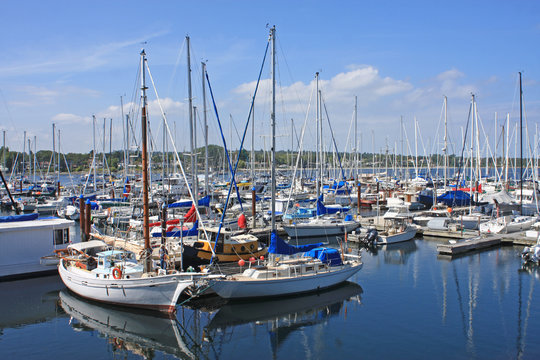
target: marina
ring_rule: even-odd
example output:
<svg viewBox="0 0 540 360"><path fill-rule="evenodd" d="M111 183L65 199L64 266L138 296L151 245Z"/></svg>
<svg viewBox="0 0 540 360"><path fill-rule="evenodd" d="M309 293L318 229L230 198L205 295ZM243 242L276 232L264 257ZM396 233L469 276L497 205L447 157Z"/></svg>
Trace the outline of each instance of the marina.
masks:
<svg viewBox="0 0 540 360"><path fill-rule="evenodd" d="M0 315L0 350L5 358L41 359L43 351L53 358L68 359L83 353L92 358L129 358L228 359L237 358L238 351L257 354L260 359L291 358L400 358L405 352L409 358L509 358L534 359L540 356L538 343L540 306L534 299L539 296L540 274L537 268L521 268L521 246L505 246L451 259L437 259L436 248L440 240L433 238L417 238L409 242L383 246L374 253L366 252L363 257L363 269L342 286L319 293L283 299L226 303L214 297L180 305L173 321L141 311L109 306L82 299L68 291L57 276L0 283L2 297L1 306L13 310ZM452 346L452 352L442 350ZM32 343L32 347L20 345Z"/></svg>
<svg viewBox="0 0 540 360"><path fill-rule="evenodd" d="M335 4L317 1L312 4L261 3L254 7L239 3L212 2L201 11L199 4L165 1L151 6L135 0L136 12L121 4L35 4L36 14L16 3L6 4L6 58L0 71L2 87L0 169L0 354L1 359L276 359L540 359L540 134L536 48L529 46L525 57L515 46L538 43L537 4L528 4L523 11L506 4L452 4L441 10L424 4ZM475 51L463 46L473 34ZM456 17L464 26L454 27Z"/></svg>

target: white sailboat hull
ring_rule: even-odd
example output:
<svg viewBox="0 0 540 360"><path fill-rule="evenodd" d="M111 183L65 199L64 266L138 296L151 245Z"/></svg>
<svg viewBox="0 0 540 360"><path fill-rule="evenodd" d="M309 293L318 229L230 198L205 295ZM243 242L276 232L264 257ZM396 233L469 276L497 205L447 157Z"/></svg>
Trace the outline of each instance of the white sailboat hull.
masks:
<svg viewBox="0 0 540 360"><path fill-rule="evenodd" d="M284 296L315 291L334 286L347 280L361 269L362 263L354 265L343 265L335 268L328 272L304 276L270 279L242 280L227 279L215 281L211 286L214 291L220 296L226 299L256 298Z"/></svg>
<svg viewBox="0 0 540 360"><path fill-rule="evenodd" d="M65 260L62 259L58 267L60 276L65 285L73 292L85 298L97 301L126 306L141 308L153 309L168 312L174 312L177 300L180 295L189 285L193 284L193 279L183 274L175 274L151 277L127 279L97 278L90 272L65 265Z"/></svg>

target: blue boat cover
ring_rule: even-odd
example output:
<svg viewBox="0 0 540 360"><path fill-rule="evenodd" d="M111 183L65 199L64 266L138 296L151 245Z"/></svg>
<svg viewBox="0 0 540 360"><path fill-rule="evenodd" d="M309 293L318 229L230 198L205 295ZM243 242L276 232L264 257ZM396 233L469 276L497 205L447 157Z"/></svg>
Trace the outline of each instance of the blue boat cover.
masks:
<svg viewBox="0 0 540 360"><path fill-rule="evenodd" d="M317 215L332 214L334 214L340 212L347 212L351 209L348 207L327 207L323 204L322 200L323 196L322 194L317 201Z"/></svg>
<svg viewBox="0 0 540 360"><path fill-rule="evenodd" d="M179 201L172 203L168 205L168 208L189 207L191 207L193 203L190 199L186 201ZM209 207L210 205L210 198L208 195L198 200L198 206L202 206Z"/></svg>
<svg viewBox="0 0 540 360"><path fill-rule="evenodd" d="M304 256L309 257L320 259L323 263L327 263L331 266L338 266L342 264L342 259L340 254L337 249L334 249L322 247L317 247L305 253Z"/></svg>
<svg viewBox="0 0 540 360"><path fill-rule="evenodd" d="M298 253L309 251L322 245L322 243L302 245L297 246L291 245L287 243L279 237L274 230L271 235L271 239L269 249L268 247L268 252L274 254L288 255L292 255Z"/></svg>
<svg viewBox="0 0 540 360"><path fill-rule="evenodd" d="M470 195L464 191L458 190L453 191L448 191L441 195L437 197L437 201L445 204L448 206L468 206L471 201Z"/></svg>
<svg viewBox="0 0 540 360"><path fill-rule="evenodd" d="M97 202L91 201L90 200L91 210L98 210L99 208L99 204Z"/></svg>
<svg viewBox="0 0 540 360"><path fill-rule="evenodd" d="M13 215L0 217L0 223L14 222L35 220L38 218L39 214L37 213L33 213L31 214Z"/></svg>
<svg viewBox="0 0 540 360"><path fill-rule="evenodd" d="M183 237L194 236L198 234L198 221L199 220L195 221L192 228L187 230L181 230L166 232L166 237ZM152 237L161 237L162 233L160 232L154 232L153 234L152 232Z"/></svg>

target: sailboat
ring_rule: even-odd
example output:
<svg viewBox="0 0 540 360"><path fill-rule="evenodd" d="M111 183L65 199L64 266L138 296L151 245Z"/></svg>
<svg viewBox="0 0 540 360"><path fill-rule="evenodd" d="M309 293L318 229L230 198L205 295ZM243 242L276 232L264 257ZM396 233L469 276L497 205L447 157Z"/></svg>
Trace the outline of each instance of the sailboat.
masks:
<svg viewBox="0 0 540 360"><path fill-rule="evenodd" d="M171 313L175 312L177 299L183 291L202 275L194 273L182 273L175 271L155 270L152 265L149 226L148 166L147 139L147 103L145 77L146 54L142 49L141 56L141 92L142 108L141 112L142 132L142 167L144 224L145 256L141 256L141 263L137 262L133 253L123 250L110 250L98 253L96 257L89 257L85 259L75 259L67 257L61 259L58 268L61 279L69 289L82 297L97 301L126 306L159 310Z"/></svg>
<svg viewBox="0 0 540 360"><path fill-rule="evenodd" d="M334 286L347 280L361 269L362 263L359 256L353 256L341 254L335 249L320 247L321 244L315 244L299 246L291 246L277 236L275 220L276 177L275 160L275 26L270 29L270 38L272 45L272 108L271 118L272 126L272 146L271 185L271 241L269 249L270 259L267 263L250 264L243 272L226 276L211 282L209 286L220 296L227 299L250 298L259 298L289 295L316 291ZM277 258L276 255L290 255L303 252L307 253L305 257L286 259Z"/></svg>

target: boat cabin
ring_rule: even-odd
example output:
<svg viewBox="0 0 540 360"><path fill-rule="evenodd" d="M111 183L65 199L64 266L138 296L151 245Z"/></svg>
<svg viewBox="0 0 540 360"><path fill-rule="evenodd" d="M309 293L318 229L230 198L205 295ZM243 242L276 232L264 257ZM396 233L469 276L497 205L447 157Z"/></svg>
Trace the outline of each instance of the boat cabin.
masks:
<svg viewBox="0 0 540 360"><path fill-rule="evenodd" d="M92 272L96 273L96 276L107 278L113 275L116 268L121 270L120 274L127 278L136 274L141 274L143 271L143 264L138 264L135 258L135 254L131 252L122 250L109 250L97 253L97 267Z"/></svg>
<svg viewBox="0 0 540 360"><path fill-rule="evenodd" d="M47 266L40 263L41 257L50 254L59 249L64 249L76 239L75 234L74 221L70 220L55 218L38 219L38 214L28 214L30 215L0 217L0 281L21 278L53 274L57 272L56 266Z"/></svg>

